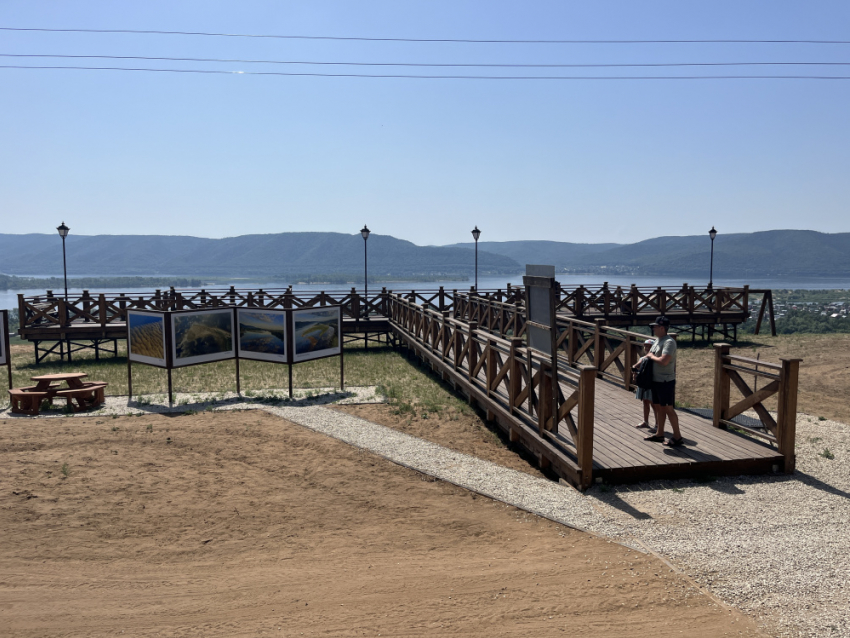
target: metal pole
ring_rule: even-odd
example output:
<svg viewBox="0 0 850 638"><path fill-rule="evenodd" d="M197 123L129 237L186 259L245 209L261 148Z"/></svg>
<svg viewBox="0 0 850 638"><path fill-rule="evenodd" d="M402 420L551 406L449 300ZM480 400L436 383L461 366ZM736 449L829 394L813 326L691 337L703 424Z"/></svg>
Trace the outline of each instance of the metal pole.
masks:
<svg viewBox="0 0 850 638"><path fill-rule="evenodd" d="M713 246L714 240L712 237L711 242L711 247L710 270L710 277L709 288L713 288Z"/></svg>
<svg viewBox="0 0 850 638"><path fill-rule="evenodd" d="M476 238L475 243L475 290L477 294L478 280L478 241Z"/></svg>
<svg viewBox="0 0 850 638"><path fill-rule="evenodd" d="M65 238L64 236L62 237L63 243L63 265L64 281L65 299L66 304L68 300L67 270L66 261Z"/></svg>
<svg viewBox="0 0 850 638"><path fill-rule="evenodd" d="M364 239L364 301L365 319L368 323L369 318L368 291L368 252L367 247L368 243L367 239ZM364 348L368 351L368 324L367 325L367 329L364 333Z"/></svg>

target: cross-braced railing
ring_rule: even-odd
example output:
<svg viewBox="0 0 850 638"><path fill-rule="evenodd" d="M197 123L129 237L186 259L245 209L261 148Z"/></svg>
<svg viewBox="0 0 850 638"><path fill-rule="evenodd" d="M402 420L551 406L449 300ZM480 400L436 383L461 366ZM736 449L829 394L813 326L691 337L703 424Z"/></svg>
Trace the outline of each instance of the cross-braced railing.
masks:
<svg viewBox="0 0 850 638"><path fill-rule="evenodd" d="M469 322L453 317L451 312L432 310L393 293L388 299L391 325L400 337L425 352L434 362L438 363L469 396L479 397L489 411L501 414L513 427L512 436L521 429L558 452L580 486L589 487L592 475L593 421L596 368L588 366L571 367L559 358L553 370L552 357L528 347L520 337L505 339L479 327L476 321ZM555 464L558 460L550 457L547 462ZM558 435L563 428L566 438Z"/></svg>
<svg viewBox="0 0 850 638"><path fill-rule="evenodd" d="M715 427L734 428L747 431L753 435L767 440L777 447L779 453L784 456L785 473L793 473L795 466L795 445L799 367L802 359L784 358L777 364L730 354L730 345L721 343L715 345L715 368L713 422ZM764 430L755 429L733 421L735 417L749 410L755 411ZM766 400L776 395L776 418L772 415L764 404ZM732 388L733 384L741 397L732 404ZM759 390L757 384L760 380L767 381Z"/></svg>

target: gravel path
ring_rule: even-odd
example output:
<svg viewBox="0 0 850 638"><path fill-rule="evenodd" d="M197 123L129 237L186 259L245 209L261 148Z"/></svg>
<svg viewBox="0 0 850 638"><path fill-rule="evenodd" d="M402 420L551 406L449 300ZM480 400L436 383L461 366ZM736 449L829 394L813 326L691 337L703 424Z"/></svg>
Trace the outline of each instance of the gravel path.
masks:
<svg viewBox="0 0 850 638"><path fill-rule="evenodd" d="M576 528L587 530L636 548L646 548L666 558L722 600L760 618L776 636L850 636L850 425L802 415L798 418L797 473L791 477L783 475L720 478L702 484L689 481L658 481L625 486L594 486L584 495L566 486L490 463L361 419L322 407L330 402L379 402L372 388L349 388L345 394L312 390L286 402L271 394L254 401L222 396L180 395L174 409L157 402L128 404L126 398L110 398L103 409L86 415L260 408L311 429L381 455L400 464Z"/></svg>

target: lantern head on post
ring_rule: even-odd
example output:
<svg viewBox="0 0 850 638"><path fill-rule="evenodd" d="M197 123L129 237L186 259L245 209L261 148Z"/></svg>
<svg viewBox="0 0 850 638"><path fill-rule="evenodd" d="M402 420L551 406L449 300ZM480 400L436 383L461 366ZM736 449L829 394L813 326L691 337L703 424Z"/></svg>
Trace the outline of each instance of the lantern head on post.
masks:
<svg viewBox="0 0 850 638"><path fill-rule="evenodd" d="M70 228L65 225L63 220L61 225L57 228L57 230L60 236L64 239L68 235Z"/></svg>
<svg viewBox="0 0 850 638"><path fill-rule="evenodd" d="M471 231L475 241L477 242L479 239L481 232L477 227L477 224L474 229Z"/></svg>
<svg viewBox="0 0 850 638"><path fill-rule="evenodd" d="M713 241L716 238L717 232L713 226L709 232L710 239Z"/></svg>
<svg viewBox="0 0 850 638"><path fill-rule="evenodd" d="M364 240L368 240L370 233L370 231L366 225L364 224L363 230L362 228L360 232L362 234L361 235Z"/></svg>

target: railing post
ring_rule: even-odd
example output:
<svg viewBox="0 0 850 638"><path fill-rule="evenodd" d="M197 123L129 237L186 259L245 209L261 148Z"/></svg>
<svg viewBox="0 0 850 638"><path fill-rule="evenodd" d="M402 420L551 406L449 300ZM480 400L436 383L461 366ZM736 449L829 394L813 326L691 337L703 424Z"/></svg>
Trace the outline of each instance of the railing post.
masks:
<svg viewBox="0 0 850 638"><path fill-rule="evenodd" d="M469 367L468 372L468 377L471 385L473 381L473 373L478 361L478 357L477 348L475 340L475 333L478 329L478 322L469 322L469 340L470 340L468 352L468 362Z"/></svg>
<svg viewBox="0 0 850 638"><path fill-rule="evenodd" d="M627 334L625 337L625 345L623 354L624 362L623 378L624 388L628 391L632 391L632 384L631 380L632 374L632 367L634 364L634 350L631 336Z"/></svg>
<svg viewBox="0 0 850 638"><path fill-rule="evenodd" d="M610 313L610 309L611 295L609 287L608 282L604 282L603 289L603 302L604 306L603 313L606 319L607 319Z"/></svg>
<svg viewBox="0 0 850 638"><path fill-rule="evenodd" d="M602 373L602 365L605 359L605 348L602 331L602 328L606 323L604 319L596 319L594 322L595 326L594 339L594 349L593 360L594 366L597 370L597 375L601 377Z"/></svg>
<svg viewBox="0 0 850 638"><path fill-rule="evenodd" d="M578 340L576 334L576 330L574 322L568 319L568 361L570 366L575 365L576 359L576 354L578 350Z"/></svg>
<svg viewBox="0 0 850 638"><path fill-rule="evenodd" d="M584 367L580 372L577 432L578 436L577 457L578 463L581 473L581 488L586 489L591 486L593 478L592 474L595 400L595 383L597 372L596 367Z"/></svg>
<svg viewBox="0 0 850 638"><path fill-rule="evenodd" d="M632 316L636 316L638 311L639 297L639 293L637 288L635 284L631 284L630 291L629 296L630 294L631 304L630 313Z"/></svg>
<svg viewBox="0 0 850 638"><path fill-rule="evenodd" d="M777 423L777 432L778 452L784 456L784 472L791 475L795 470L796 459L795 452L797 397L800 359L782 358L779 383Z"/></svg>
<svg viewBox="0 0 850 638"><path fill-rule="evenodd" d="M730 401L730 379L728 373L724 367L726 359L730 351L730 345L723 343L714 343L715 353L714 396L713 407L713 427L721 427L720 419L724 419L728 410Z"/></svg>
<svg viewBox="0 0 850 638"><path fill-rule="evenodd" d="M487 396L490 398L493 382L496 376L495 365L496 367L496 358L493 339L487 338L486 365L486 371L485 375L487 387Z"/></svg>
<svg viewBox="0 0 850 638"><path fill-rule="evenodd" d="M447 320L450 314L448 310L444 310L441 312L442 320L441 330L442 332L442 337L440 341L440 357L441 361L445 361L449 346L449 336L447 328Z"/></svg>
<svg viewBox="0 0 850 638"><path fill-rule="evenodd" d="M98 304L99 308L98 313L101 327L104 328L107 324L107 304L106 299L104 293L100 293L98 297Z"/></svg>
<svg viewBox="0 0 850 638"><path fill-rule="evenodd" d="M440 285L438 295L438 308L441 313L445 310L445 294L444 287Z"/></svg>
<svg viewBox="0 0 850 638"><path fill-rule="evenodd" d="M519 350L523 345L523 340L519 338L512 338L510 341L510 351L509 392L510 413L514 414L516 410L515 404L517 396L521 393L521 367L519 359Z"/></svg>

